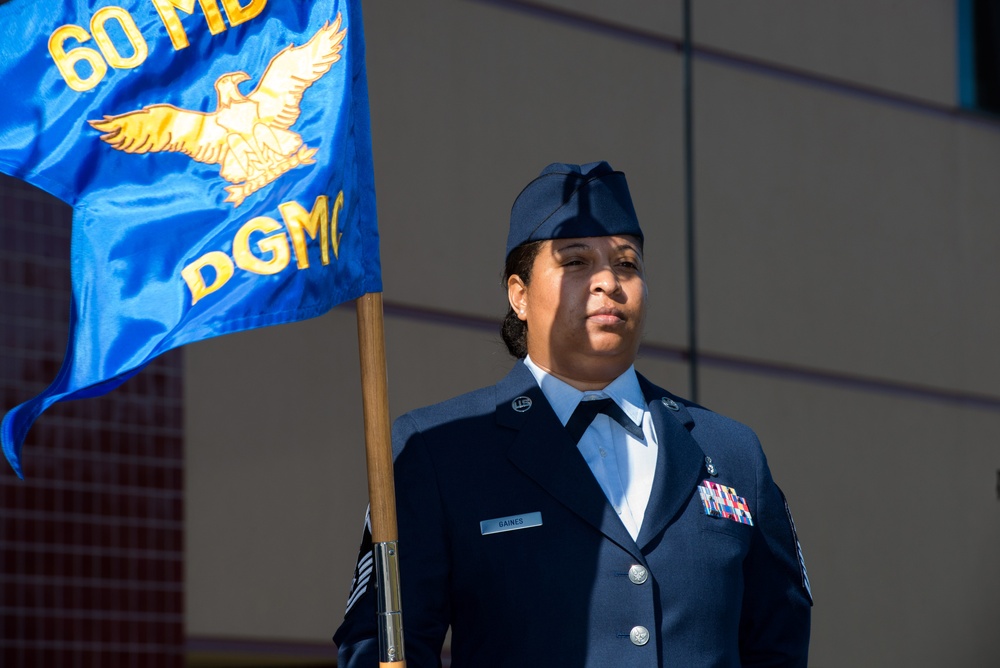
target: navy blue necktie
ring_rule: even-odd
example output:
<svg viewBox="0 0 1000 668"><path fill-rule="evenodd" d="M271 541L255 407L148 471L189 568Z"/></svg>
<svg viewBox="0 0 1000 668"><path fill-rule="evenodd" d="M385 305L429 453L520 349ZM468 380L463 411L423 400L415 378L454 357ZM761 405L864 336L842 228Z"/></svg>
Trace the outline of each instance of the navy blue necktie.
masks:
<svg viewBox="0 0 1000 668"><path fill-rule="evenodd" d="M644 440L644 435L641 427L635 424L611 398L593 400L581 400L566 425L567 430L574 443L578 443L597 414L602 413L609 416L639 440Z"/></svg>

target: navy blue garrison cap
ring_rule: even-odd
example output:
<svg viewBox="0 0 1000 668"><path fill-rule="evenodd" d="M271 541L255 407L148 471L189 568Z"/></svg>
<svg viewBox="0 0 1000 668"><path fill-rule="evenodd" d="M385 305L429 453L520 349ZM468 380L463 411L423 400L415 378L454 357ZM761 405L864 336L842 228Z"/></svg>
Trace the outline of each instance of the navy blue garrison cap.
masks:
<svg viewBox="0 0 1000 668"><path fill-rule="evenodd" d="M552 239L620 235L632 235L644 240L632 202L624 173L615 170L605 161L582 165L554 163L543 169L540 175L523 189L513 204L506 252L507 256L517 247L528 242Z"/></svg>

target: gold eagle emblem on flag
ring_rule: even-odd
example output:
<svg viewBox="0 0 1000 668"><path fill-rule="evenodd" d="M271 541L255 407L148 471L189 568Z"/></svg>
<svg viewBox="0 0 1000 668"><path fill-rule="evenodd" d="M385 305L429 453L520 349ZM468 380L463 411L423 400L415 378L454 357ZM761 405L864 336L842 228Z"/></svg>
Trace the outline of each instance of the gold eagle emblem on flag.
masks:
<svg viewBox="0 0 1000 668"><path fill-rule="evenodd" d="M339 59L346 28L342 29L339 12L332 25L327 21L303 47L288 46L272 58L253 92L245 96L239 91L238 85L252 78L241 70L224 74L216 80L217 109L210 113L183 109L167 104L154 104L135 111L87 122L103 134L99 137L114 148L127 153L181 152L197 162L221 165L220 175L234 185L226 186L227 201L238 207L248 196L299 165L313 164L317 149L306 146L300 135L290 130L301 114L300 105L305 90L327 73Z"/></svg>

